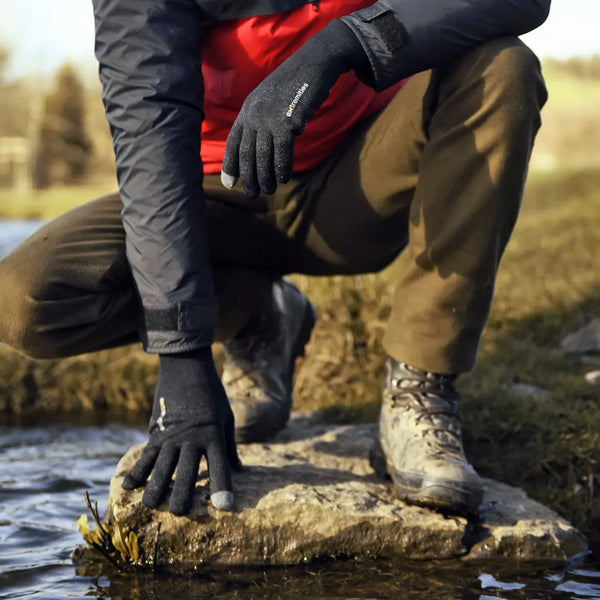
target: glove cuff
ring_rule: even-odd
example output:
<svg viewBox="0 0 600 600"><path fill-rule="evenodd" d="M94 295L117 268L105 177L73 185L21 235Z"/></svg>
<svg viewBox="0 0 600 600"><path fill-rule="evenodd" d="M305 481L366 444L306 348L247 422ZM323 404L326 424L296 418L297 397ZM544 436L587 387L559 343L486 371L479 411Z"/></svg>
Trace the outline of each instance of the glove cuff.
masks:
<svg viewBox="0 0 600 600"><path fill-rule="evenodd" d="M340 74L347 71L354 70L359 72L369 67L370 64L366 53L357 36L350 27L340 20L334 19L323 29L308 40L303 48L311 53L311 58L318 63L322 64L323 69L335 65Z"/></svg>
<svg viewBox="0 0 600 600"><path fill-rule="evenodd" d="M206 423L214 421L214 410L215 400L220 398L220 380L214 365L211 348L207 347L197 350L176 354L159 354L159 374L155 394L152 417L150 424L152 430L153 426L158 423L162 414L164 424L165 422L187 418L196 423Z"/></svg>

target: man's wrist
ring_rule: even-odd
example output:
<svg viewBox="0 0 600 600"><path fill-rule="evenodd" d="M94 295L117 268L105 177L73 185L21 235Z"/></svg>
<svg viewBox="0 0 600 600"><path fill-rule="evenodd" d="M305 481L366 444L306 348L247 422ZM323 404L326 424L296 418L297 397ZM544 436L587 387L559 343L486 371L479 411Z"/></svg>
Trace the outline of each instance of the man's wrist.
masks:
<svg viewBox="0 0 600 600"><path fill-rule="evenodd" d="M306 44L314 43L316 47L310 49L317 61L321 60L326 63L339 65L340 72L355 70L359 71L369 67L369 61L364 49L358 38L351 28L340 20L334 19L322 30L313 36Z"/></svg>

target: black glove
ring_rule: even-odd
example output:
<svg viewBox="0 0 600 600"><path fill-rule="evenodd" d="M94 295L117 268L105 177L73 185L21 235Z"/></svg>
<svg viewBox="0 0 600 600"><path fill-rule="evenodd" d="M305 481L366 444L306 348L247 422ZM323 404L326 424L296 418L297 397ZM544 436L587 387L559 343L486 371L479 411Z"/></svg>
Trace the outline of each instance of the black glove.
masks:
<svg viewBox="0 0 600 600"><path fill-rule="evenodd" d="M211 503L220 510L232 510L233 500L230 468L241 468L234 439L234 418L221 382L215 368L210 348L197 351L173 355L161 355L159 361L159 375L149 429L149 439L141 457L124 479L122 485L123 489L133 489L143 485L152 471L152 476L144 491L143 504L150 508L156 508L166 497L173 473L177 469L176 479L170 497L169 509L174 515L186 514L191 508L200 460L205 454L209 470Z"/></svg>
<svg viewBox="0 0 600 600"><path fill-rule="evenodd" d="M294 138L303 132L307 121L324 101L341 74L352 69L360 69L368 65L368 59L357 37L347 25L335 19L322 30L307 40L302 46L267 77L247 97L228 136L222 168L221 179L224 186L231 189L240 177L246 194L251 197L258 195L260 191L270 195L274 192L278 183L284 183L292 177Z"/></svg>

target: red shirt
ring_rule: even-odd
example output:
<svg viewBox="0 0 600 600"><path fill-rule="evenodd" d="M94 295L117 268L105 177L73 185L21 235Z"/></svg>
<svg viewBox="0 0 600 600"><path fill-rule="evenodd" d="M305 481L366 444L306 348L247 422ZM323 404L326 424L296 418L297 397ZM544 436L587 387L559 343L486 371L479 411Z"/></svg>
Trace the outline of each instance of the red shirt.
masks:
<svg viewBox="0 0 600 600"><path fill-rule="evenodd" d="M220 173L228 133L246 97L260 82L308 39L332 20L372 4L374 0L320 0L317 7L311 3L284 13L207 24L206 34L201 47L205 93L205 117L202 127L201 154L205 173ZM354 125L384 107L402 86L403 81L379 93L361 83L352 71L343 75L332 89L330 95L308 123L304 132L296 140L294 156L294 171L302 171L314 168L330 155L349 135Z"/></svg>

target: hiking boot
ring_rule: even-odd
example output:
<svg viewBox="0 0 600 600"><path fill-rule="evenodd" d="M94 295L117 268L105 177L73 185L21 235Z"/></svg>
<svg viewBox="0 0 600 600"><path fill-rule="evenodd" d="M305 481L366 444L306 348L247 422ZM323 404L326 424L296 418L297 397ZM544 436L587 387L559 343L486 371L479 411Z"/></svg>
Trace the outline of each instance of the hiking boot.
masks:
<svg viewBox="0 0 600 600"><path fill-rule="evenodd" d="M462 431L457 392L454 385L456 376L439 374L422 371L388 357L386 363L383 398L379 421L379 440L371 454L371 464L378 473L390 475L398 497L407 502L454 514L476 514L482 499L483 487L480 478L465 456L462 444Z"/></svg>
<svg viewBox="0 0 600 600"><path fill-rule="evenodd" d="M235 430L236 442L245 443L265 441L284 428L289 418L292 401L292 385L296 358L304 353L304 348L310 337L316 318L315 306L291 283L283 278L273 282L270 304L263 307L235 337L224 344L225 356L222 379L235 419Z"/></svg>

